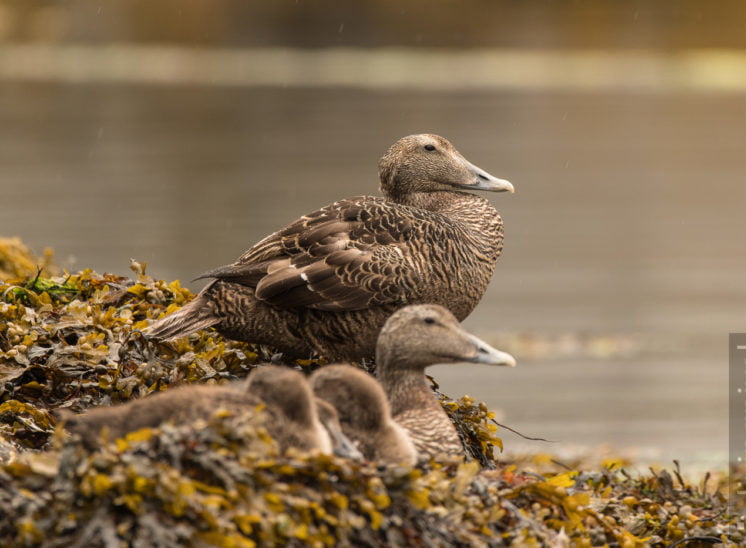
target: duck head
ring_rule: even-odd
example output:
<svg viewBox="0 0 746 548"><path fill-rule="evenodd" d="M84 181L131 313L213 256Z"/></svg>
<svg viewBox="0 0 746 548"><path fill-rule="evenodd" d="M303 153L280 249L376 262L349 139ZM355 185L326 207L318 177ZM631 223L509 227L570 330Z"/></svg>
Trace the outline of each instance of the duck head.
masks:
<svg viewBox="0 0 746 548"><path fill-rule="evenodd" d="M442 191L467 190L480 190L498 192L507 191L513 193L515 187L508 181L496 177L467 161L447 139L433 134L420 134L404 137L393 144L379 162L379 174L381 182L381 191L384 196L395 201L402 201L408 194Z"/></svg>
<svg viewBox="0 0 746 548"><path fill-rule="evenodd" d="M498 350L463 329L451 312L439 305L415 305L400 309L389 318L380 332L377 346L376 361L380 374L385 374L389 368L401 371L405 369L422 370L429 365L459 362L467 362L514 367L517 361L509 354Z"/></svg>

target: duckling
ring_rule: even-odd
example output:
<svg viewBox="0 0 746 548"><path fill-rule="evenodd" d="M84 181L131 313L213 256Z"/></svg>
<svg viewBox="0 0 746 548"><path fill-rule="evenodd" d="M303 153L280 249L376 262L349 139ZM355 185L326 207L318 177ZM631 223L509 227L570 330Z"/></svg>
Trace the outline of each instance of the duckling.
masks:
<svg viewBox="0 0 746 548"><path fill-rule="evenodd" d="M425 368L434 364L469 362L514 367L516 363L513 357L492 347L463 329L455 316L444 307L437 305L418 305L405 307L393 314L385 324L379 336L376 357L376 374L388 398L394 420L406 430L414 443L420 456L431 457L443 454L450 456L461 456L465 453L458 433L429 385L424 374Z"/></svg>
<svg viewBox="0 0 746 548"><path fill-rule="evenodd" d="M304 451L317 450L323 453L332 453L333 447L330 436L319 420L313 394L303 374L287 367L263 366L250 373L249 382L238 382L220 386L194 385L175 387L148 397L115 406L93 408L80 415L74 415L71 411L58 410L58 417L65 422L65 429L74 434L78 434L86 447L94 450L101 442L101 430L108 429L109 439L120 438L133 431L148 427L154 428L165 422L181 424L209 418L220 408L235 413L255 413L264 406L267 415L264 425L270 435L277 441L282 452L293 446Z"/></svg>
<svg viewBox="0 0 746 548"><path fill-rule="evenodd" d="M321 421L313 392L305 376L299 371L285 366L263 365L254 370L247 378L246 390L266 404L272 416L268 422L268 430L271 436L278 440L283 450L291 446L303 450L319 449L322 453L332 453L334 446L331 436ZM327 413L326 417L327 421L334 421Z"/></svg>
<svg viewBox="0 0 746 548"><path fill-rule="evenodd" d="M261 400L242 391L233 386L188 385L176 387L125 403L112 406L102 406L89 409L79 416L68 410L60 409L56 411L57 418L64 422L65 429L71 433L79 435L84 445L90 449L94 449L100 445L102 430L108 430L108 440L120 438L133 431L143 428L155 428L168 421L178 424L190 423L200 419L209 419L219 408L232 412L254 412L257 406L262 404Z"/></svg>
<svg viewBox="0 0 746 548"><path fill-rule="evenodd" d="M342 364L322 367L311 375L310 382L316 396L329 403L336 409L343 433L355 443L366 459L389 465L414 465L418 457L414 444L405 430L392 419L388 401L382 388L375 378L358 368L350 365Z"/></svg>
<svg viewBox="0 0 746 548"><path fill-rule="evenodd" d="M392 313L408 304L436 303L446 307L462 321L478 303L486 290L503 246L503 220L488 200L465 191L514 192L512 183L497 178L467 161L448 140L434 134L407 135L392 145L379 162L380 187L383 197L363 196L344 199L301 217L253 246L230 265L208 271L198 278L214 278L195 299L174 313L155 322L145 331L148 336L169 341L212 326L228 338L273 346L288 357L303 357L315 352L337 361L373 358L379 330Z"/></svg>

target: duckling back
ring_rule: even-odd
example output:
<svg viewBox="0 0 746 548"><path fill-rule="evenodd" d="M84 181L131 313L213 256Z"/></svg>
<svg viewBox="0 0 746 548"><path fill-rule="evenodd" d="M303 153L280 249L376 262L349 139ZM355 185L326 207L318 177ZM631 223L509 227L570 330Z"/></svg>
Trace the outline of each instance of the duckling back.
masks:
<svg viewBox="0 0 746 548"><path fill-rule="evenodd" d="M166 422L177 424L186 424L201 419L208 419L219 409L224 409L232 413L247 413L256 412L257 407L262 404L261 400L241 389L241 385L235 383L227 386L192 385L172 388L140 399L117 405L91 408L79 416L64 410L58 411L58 415L69 432L79 435L84 445L91 449L100 446L102 430L108 431L108 440L124 437L128 433L143 428L155 428Z"/></svg>
<svg viewBox="0 0 746 548"><path fill-rule="evenodd" d="M115 406L93 408L80 415L62 411L60 416L69 432L79 435L86 447L95 448L101 443L101 431L106 429L110 440L122 437L128 433L146 427L155 428L166 422L185 424L201 419L209 419L219 408L235 414L261 413L265 416L264 425L270 435L278 444L281 452L293 447L305 451L316 450L326 453L332 453L332 443L328 433L319 421L312 392L305 378L300 372L284 367L263 366L256 369L246 381L217 386L207 385L193 385L176 387L144 398Z"/></svg>

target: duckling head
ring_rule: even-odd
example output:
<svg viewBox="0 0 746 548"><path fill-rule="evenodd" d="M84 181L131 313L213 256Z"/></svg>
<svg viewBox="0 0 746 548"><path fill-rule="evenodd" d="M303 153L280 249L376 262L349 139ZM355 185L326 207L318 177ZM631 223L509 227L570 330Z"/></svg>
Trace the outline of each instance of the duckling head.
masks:
<svg viewBox="0 0 746 548"><path fill-rule="evenodd" d="M314 402L313 394L304 376L301 372L285 366L263 365L249 375L246 388L248 392L258 397L268 406L279 410L286 419L300 425L314 426L318 419Z"/></svg>
<svg viewBox="0 0 746 548"><path fill-rule="evenodd" d="M341 423L351 425L362 431L373 432L381 428L391 416L389 405L385 393L374 377L356 367L347 365L328 365L317 370L310 378L311 385L315 395L319 398L329 403L336 409Z"/></svg>

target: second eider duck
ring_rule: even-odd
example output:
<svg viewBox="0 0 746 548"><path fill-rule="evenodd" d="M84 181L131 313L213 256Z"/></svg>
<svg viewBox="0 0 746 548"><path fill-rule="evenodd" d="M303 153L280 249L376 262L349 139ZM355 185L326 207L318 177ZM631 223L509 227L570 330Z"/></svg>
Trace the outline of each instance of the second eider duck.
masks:
<svg viewBox="0 0 746 548"><path fill-rule="evenodd" d="M447 139L436 135L423 134L404 137L391 146L379 162L380 189L383 197L361 196L341 200L306 215L257 243L230 265L208 271L199 278L215 278L188 305L151 325L146 334L159 339L174 339L212 326L228 338L269 345L291 357L304 357L314 351L334 360L356 360L373 357L379 329L393 312L409 304L436 303L446 307L461 321L472 311L485 292L504 244L502 218L487 199L465 191L514 191L511 183L493 176L466 160Z"/></svg>
<svg viewBox="0 0 746 548"><path fill-rule="evenodd" d="M426 458L441 456L464 456L464 449L454 425L447 415L425 376L424 371L429 365L463 362L479 363L514 367L516 363L513 357L492 347L478 338L466 332L459 324L455 316L443 307L436 305L420 305L403 308L392 315L381 330L377 347L376 364L376 374L388 398L394 420L407 431L417 450L419 457Z"/></svg>

